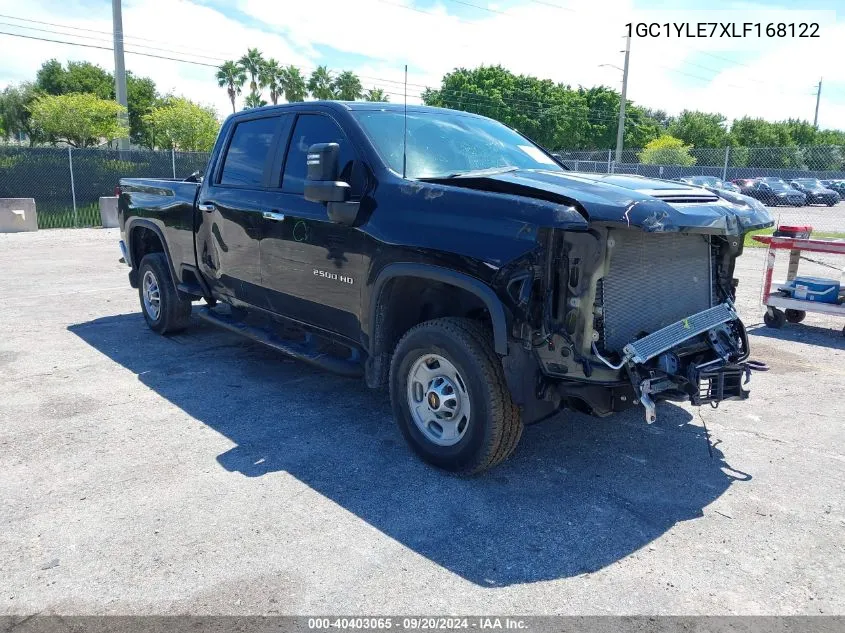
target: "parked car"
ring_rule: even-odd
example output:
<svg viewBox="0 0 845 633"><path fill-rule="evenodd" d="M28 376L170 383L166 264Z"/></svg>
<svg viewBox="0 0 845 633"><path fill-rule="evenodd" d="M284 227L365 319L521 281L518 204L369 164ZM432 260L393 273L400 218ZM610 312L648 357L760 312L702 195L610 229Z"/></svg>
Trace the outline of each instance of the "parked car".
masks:
<svg viewBox="0 0 845 633"><path fill-rule="evenodd" d="M722 180L714 176L700 175L702 176L696 176L681 178L680 181L697 186L706 188L710 190L720 189L740 193L740 188L731 182Z"/></svg>
<svg viewBox="0 0 845 633"><path fill-rule="evenodd" d="M823 186L836 192L839 194L840 198L845 199L845 180L822 180L821 182Z"/></svg>
<svg viewBox="0 0 845 633"><path fill-rule="evenodd" d="M790 186L786 182L779 178L760 178L755 180L749 185L742 188L742 193L749 196L757 199L770 206L784 205L795 206L802 206L806 204L806 198L805 194Z"/></svg>
<svg viewBox="0 0 845 633"><path fill-rule="evenodd" d="M745 189L749 188L755 183L757 179L751 178L746 179L735 179L731 181L735 186L739 187L741 193L745 193Z"/></svg>
<svg viewBox="0 0 845 633"><path fill-rule="evenodd" d="M806 198L806 204L825 204L832 207L840 201L840 197L837 192L824 186L818 179L812 178L793 179L790 184L793 188L805 194Z"/></svg>
<svg viewBox="0 0 845 633"><path fill-rule="evenodd" d="M734 269L746 232L773 224L761 203L724 190L715 194L677 183L627 175L571 173L542 148L499 122L469 113L422 106L315 101L252 109L233 114L224 122L201 182L138 178L120 179L119 209L121 248L148 327L163 335L189 326L193 300L206 300L197 316L317 366L351 376L364 376L368 387L389 389L394 417L408 443L424 460L450 471L477 472L503 461L514 451L525 425L566 407L602 416L640 405L649 423L656 420L655 401L687 400L696 405L747 398L749 340L734 307Z"/></svg>

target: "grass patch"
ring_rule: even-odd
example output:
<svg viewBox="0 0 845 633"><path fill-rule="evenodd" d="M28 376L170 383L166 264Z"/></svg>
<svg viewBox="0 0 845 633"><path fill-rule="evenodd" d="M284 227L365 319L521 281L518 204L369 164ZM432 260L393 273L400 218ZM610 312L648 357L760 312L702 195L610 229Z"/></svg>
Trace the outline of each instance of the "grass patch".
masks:
<svg viewBox="0 0 845 633"><path fill-rule="evenodd" d="M38 229L61 228L88 227L94 227L101 226L101 221L99 207L99 203L85 205L78 205L76 218L74 218L73 208L64 206L48 207L37 206Z"/></svg>
<svg viewBox="0 0 845 633"><path fill-rule="evenodd" d="M768 245L756 241L752 239L752 236L757 235L772 235L774 232L774 228L767 228L748 232L744 238L744 246L747 248L764 248ZM845 239L845 232L837 232L815 231L811 234L811 238L838 238Z"/></svg>

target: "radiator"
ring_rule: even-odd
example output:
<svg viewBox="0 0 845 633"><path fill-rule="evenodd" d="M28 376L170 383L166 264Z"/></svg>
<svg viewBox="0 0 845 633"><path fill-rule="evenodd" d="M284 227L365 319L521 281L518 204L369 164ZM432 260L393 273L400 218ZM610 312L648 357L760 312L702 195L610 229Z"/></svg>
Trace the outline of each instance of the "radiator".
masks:
<svg viewBox="0 0 845 633"><path fill-rule="evenodd" d="M673 233L652 233L623 229L609 231L614 243L611 249L609 270L602 282L603 314L603 345L606 351L621 352L625 345L640 335L651 333L710 307L712 300L712 288L710 242L708 236Z"/></svg>

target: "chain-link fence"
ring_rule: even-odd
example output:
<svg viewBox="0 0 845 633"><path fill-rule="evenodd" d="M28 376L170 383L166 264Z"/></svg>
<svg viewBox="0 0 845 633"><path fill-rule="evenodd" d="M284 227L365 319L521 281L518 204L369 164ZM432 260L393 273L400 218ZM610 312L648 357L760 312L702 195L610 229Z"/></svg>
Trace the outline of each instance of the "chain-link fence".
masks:
<svg viewBox="0 0 845 633"><path fill-rule="evenodd" d="M0 198L35 198L39 228L85 227L100 226L99 197L112 195L121 177L185 178L195 171L204 171L209 154L188 152L58 148L33 148L0 145Z"/></svg>
<svg viewBox="0 0 845 633"><path fill-rule="evenodd" d="M35 198L40 228L100 226L99 197L112 195L120 177L181 178L205 169L210 154L166 151L54 148L34 148L0 145L0 198ZM709 176L727 181L765 177L783 179L788 182L797 178L817 178L823 180L845 180L845 146L812 146L800 147L671 149L648 153L643 150L624 150L621 162L615 162L613 150L581 151L560 150L556 152L571 169L584 172L637 174L648 177L675 179ZM770 208L782 224L810 224L819 233L845 234L845 201L832 207L816 206Z"/></svg>
<svg viewBox="0 0 845 633"><path fill-rule="evenodd" d="M781 179L787 188L794 179L816 179L824 181L845 181L845 146L807 146L803 147L741 147L646 150L628 149L623 151L620 162L615 162L615 150L560 150L555 152L571 170L583 172L634 174L652 178L685 180L701 184L710 184L699 178L705 176L725 182L734 182L743 193L760 197L769 207L770 211L778 224L812 226L816 236L845 237L845 186L834 184L835 190L843 201L829 207L823 199L811 197L806 205L798 207L789 205L776 197L759 196L748 188L750 183L742 181L761 178Z"/></svg>

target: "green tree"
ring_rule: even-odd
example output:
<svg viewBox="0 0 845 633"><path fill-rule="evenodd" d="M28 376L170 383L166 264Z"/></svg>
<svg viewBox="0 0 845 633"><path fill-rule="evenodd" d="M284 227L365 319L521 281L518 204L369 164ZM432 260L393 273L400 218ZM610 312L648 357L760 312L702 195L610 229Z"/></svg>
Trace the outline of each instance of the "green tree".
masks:
<svg viewBox="0 0 845 633"><path fill-rule="evenodd" d="M100 98L93 94L72 93L63 95L46 95L36 98L30 107L32 123L40 129L44 135L55 141L62 141L74 147L90 147L128 135L128 129L118 116L124 109L114 101Z"/></svg>
<svg viewBox="0 0 845 633"><path fill-rule="evenodd" d="M219 87L225 87L227 91L232 106L233 114L236 110L235 101L236 96L241 95L241 90L247 79L245 70L234 61L229 60L223 63L217 70L216 77Z"/></svg>
<svg viewBox="0 0 845 633"><path fill-rule="evenodd" d="M708 113L697 111L684 110L668 127L668 133L688 144L698 148L723 148L729 144L729 136L726 123L726 117L718 113Z"/></svg>
<svg viewBox="0 0 845 633"><path fill-rule="evenodd" d="M334 79L334 90L337 99L347 101L354 101L360 99L363 94L363 88L359 77L353 72L348 70L343 72Z"/></svg>
<svg viewBox="0 0 845 633"><path fill-rule="evenodd" d="M280 86L284 93L286 100L290 103L304 101L307 96L307 83L300 71L296 66L290 65L282 69L280 79Z"/></svg>
<svg viewBox="0 0 845 633"><path fill-rule="evenodd" d="M332 100L337 98L335 91L333 78L327 67L320 65L312 73L309 79L307 87L313 98L320 100Z"/></svg>
<svg viewBox="0 0 845 633"><path fill-rule="evenodd" d="M32 83L23 83L18 86L7 86L0 95L0 118L2 122L4 133L7 138L13 138L19 141L25 136L31 146L43 139L38 128L31 120L30 106L39 94Z"/></svg>
<svg viewBox="0 0 845 633"><path fill-rule="evenodd" d="M275 59L271 58L263 64L261 71L260 78L261 85L269 88L271 102L276 105L283 92L282 81L282 68Z"/></svg>
<svg viewBox="0 0 845 633"><path fill-rule="evenodd" d="M182 97L170 97L165 99L145 117L147 123L152 129L158 141L166 140L166 146L183 151L210 151L214 144L220 125L215 112L213 108L202 106Z"/></svg>
<svg viewBox="0 0 845 633"><path fill-rule="evenodd" d="M144 119L146 115L150 113L159 99L154 81L146 77L137 77L130 71L126 71L128 115L131 143L152 148L152 137Z"/></svg>
<svg viewBox="0 0 845 633"><path fill-rule="evenodd" d="M374 88L366 90L363 95L363 100L371 102L389 102L389 97L382 88Z"/></svg>
<svg viewBox="0 0 845 633"><path fill-rule="evenodd" d="M36 75L35 85L42 92L52 95L61 95L73 93L86 93L93 94L102 99L114 99L114 80L113 75L101 67L89 62L81 62L69 61L66 68L54 58L42 64Z"/></svg>
<svg viewBox="0 0 845 633"><path fill-rule="evenodd" d="M692 146L685 145L683 141L667 134L651 141L644 148L638 155L640 162L646 164L669 165L691 166L695 164L696 160L689 152Z"/></svg>
<svg viewBox="0 0 845 633"><path fill-rule="evenodd" d="M743 152L733 152L736 156L737 164L742 166L776 168L803 168L803 159L801 153L795 142L791 138L789 128L785 123L772 123L759 118L744 117L734 121L731 127L730 135L734 145L749 148Z"/></svg>
<svg viewBox="0 0 845 633"><path fill-rule="evenodd" d="M249 48L246 54L238 62L246 74L248 74L250 79L250 88L251 94L258 94L258 90L259 86L258 82L264 62L262 53L256 48Z"/></svg>
<svg viewBox="0 0 845 633"><path fill-rule="evenodd" d="M252 93L245 98L244 103L244 109L249 109L261 107L266 106L267 102L262 98L260 94Z"/></svg>

